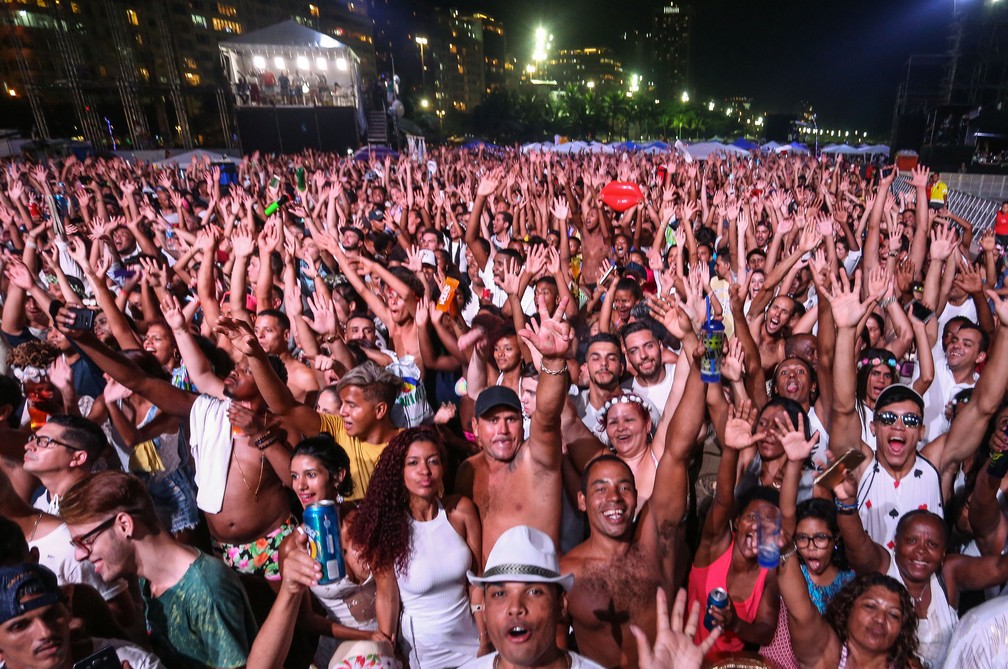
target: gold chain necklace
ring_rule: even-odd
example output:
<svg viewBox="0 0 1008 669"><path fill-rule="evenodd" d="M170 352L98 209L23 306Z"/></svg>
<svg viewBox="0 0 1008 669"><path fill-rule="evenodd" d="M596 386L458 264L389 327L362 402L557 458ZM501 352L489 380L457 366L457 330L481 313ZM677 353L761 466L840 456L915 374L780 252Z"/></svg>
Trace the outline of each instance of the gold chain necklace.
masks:
<svg viewBox="0 0 1008 669"><path fill-rule="evenodd" d="M238 466L239 472L244 484L247 489L253 496L256 503L258 500L258 493L260 490L264 472L265 460L265 456L261 453L260 471L257 485L254 491L252 489L249 485L246 479L240 462L240 458L235 457L236 463Z"/></svg>
<svg viewBox="0 0 1008 669"><path fill-rule="evenodd" d="M39 512L39 513L35 520L32 530L31 534L28 539L29 542L34 540L37 530L40 521L44 513L45 512Z"/></svg>

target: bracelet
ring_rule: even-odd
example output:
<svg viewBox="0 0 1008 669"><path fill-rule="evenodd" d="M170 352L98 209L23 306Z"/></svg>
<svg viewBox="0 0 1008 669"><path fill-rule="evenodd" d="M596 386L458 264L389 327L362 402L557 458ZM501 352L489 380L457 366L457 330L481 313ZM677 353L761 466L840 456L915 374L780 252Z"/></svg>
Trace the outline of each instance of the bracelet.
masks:
<svg viewBox="0 0 1008 669"><path fill-rule="evenodd" d="M782 567L789 558L793 557L797 552L797 548L796 544L792 543L791 549L785 553L781 554L779 562Z"/></svg>
<svg viewBox="0 0 1008 669"><path fill-rule="evenodd" d="M887 257L890 258L894 258L898 257L899 253L898 251L888 251L887 253Z"/></svg>
<svg viewBox="0 0 1008 669"><path fill-rule="evenodd" d="M37 249L37 245L34 241L30 241L30 240L25 242L25 247L31 249Z"/></svg>
<svg viewBox="0 0 1008 669"><path fill-rule="evenodd" d="M540 365L540 370L544 373L548 375L555 376L560 376L568 372L568 366L565 361L563 368L559 370L552 370L548 368L541 362Z"/></svg>
<svg viewBox="0 0 1008 669"><path fill-rule="evenodd" d="M896 302L896 297L892 296L878 301L879 306L884 309Z"/></svg>
<svg viewBox="0 0 1008 669"><path fill-rule="evenodd" d="M838 499L834 501L837 513L841 515L855 515L858 511L858 506L856 503L852 504L843 503Z"/></svg>

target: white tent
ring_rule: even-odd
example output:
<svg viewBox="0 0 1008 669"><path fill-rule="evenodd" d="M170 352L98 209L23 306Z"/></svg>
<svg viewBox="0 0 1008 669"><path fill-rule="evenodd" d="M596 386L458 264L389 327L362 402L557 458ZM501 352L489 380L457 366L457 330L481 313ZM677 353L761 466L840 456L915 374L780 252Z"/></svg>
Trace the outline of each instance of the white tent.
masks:
<svg viewBox="0 0 1008 669"><path fill-rule="evenodd" d="M749 152L741 148L712 141L710 142L700 142L693 144L685 145L685 151L693 158L699 160L705 160L714 154L719 154L726 155L730 154L741 155L749 155Z"/></svg>
<svg viewBox="0 0 1008 669"><path fill-rule="evenodd" d="M769 141L761 146L761 149L765 151L776 151L781 145L774 141Z"/></svg>
<svg viewBox="0 0 1008 669"><path fill-rule="evenodd" d="M590 153L597 153L610 154L616 152L612 148L603 143L597 141L593 141L587 146L586 150Z"/></svg>
<svg viewBox="0 0 1008 669"><path fill-rule="evenodd" d="M867 155L882 154L890 154L890 147L887 145L878 144L880 145L865 145L857 148L857 153Z"/></svg>
<svg viewBox="0 0 1008 669"><path fill-rule="evenodd" d="M834 144L821 149L821 153L828 154L834 154L849 155L858 154L858 150L855 148L845 144L838 145Z"/></svg>
<svg viewBox="0 0 1008 669"><path fill-rule="evenodd" d="M522 153L526 153L534 151L540 151L544 150L543 144L534 142L522 145L520 149Z"/></svg>
<svg viewBox="0 0 1008 669"><path fill-rule="evenodd" d="M195 149L156 162L155 165L160 166L179 167L184 169L195 161L196 163L204 162L217 163L222 162L235 163L239 162L238 159L222 154L200 149Z"/></svg>

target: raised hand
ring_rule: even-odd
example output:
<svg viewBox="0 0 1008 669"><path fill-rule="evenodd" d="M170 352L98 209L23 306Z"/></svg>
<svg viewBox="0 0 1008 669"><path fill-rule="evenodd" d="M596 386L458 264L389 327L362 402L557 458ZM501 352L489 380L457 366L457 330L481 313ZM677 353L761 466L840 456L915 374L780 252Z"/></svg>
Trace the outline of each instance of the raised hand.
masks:
<svg viewBox="0 0 1008 669"><path fill-rule="evenodd" d="M768 435L764 432L752 433L759 412L749 399L745 399L740 404L730 407L729 416L725 430L725 446L734 450L743 450L753 445Z"/></svg>
<svg viewBox="0 0 1008 669"><path fill-rule="evenodd" d="M520 286L520 281L521 269L518 263L512 259L508 259L505 264L504 270L500 285L500 287L508 296L516 295Z"/></svg>
<svg viewBox="0 0 1008 669"><path fill-rule="evenodd" d="M694 643L702 605L694 601L689 610L689 615L685 617L687 596L686 590L680 588L675 599L671 617L669 616L667 598L663 589L659 587L656 596L657 622L657 632L653 648L649 643L646 635L637 625L631 625L630 629L637 641L639 669L699 669L702 665L704 657L723 632L720 627L716 627L700 645Z"/></svg>
<svg viewBox="0 0 1008 669"><path fill-rule="evenodd" d="M903 223L889 227L888 244L888 249L890 253L898 253L901 249L903 238L903 234L905 227Z"/></svg>
<svg viewBox="0 0 1008 669"><path fill-rule="evenodd" d="M980 294L983 290L983 279L979 270L973 265L961 259L958 271L953 281L953 285L957 287L967 294L972 295Z"/></svg>
<svg viewBox="0 0 1008 669"><path fill-rule="evenodd" d="M186 319L183 313L182 308L178 300L170 291L166 291L166 293L160 304L163 317L169 326L174 331L186 329Z"/></svg>
<svg viewBox="0 0 1008 669"><path fill-rule="evenodd" d="M1008 326L1008 300L992 290L988 289L985 292L988 298L993 302L994 310L1002 326Z"/></svg>
<svg viewBox="0 0 1008 669"><path fill-rule="evenodd" d="M953 229L944 226L940 226L930 232L930 238L929 257L934 261L944 261L949 258L959 242L957 234Z"/></svg>
<svg viewBox="0 0 1008 669"><path fill-rule="evenodd" d="M438 425L444 425L450 422L454 418L457 413L457 408L455 404L449 403L442 403L436 412L432 420L433 424Z"/></svg>
<svg viewBox="0 0 1008 669"><path fill-rule="evenodd" d="M551 212L556 219L563 225L570 216L570 207L565 197L557 197L551 210Z"/></svg>
<svg viewBox="0 0 1008 669"><path fill-rule="evenodd" d="M487 197L491 195L497 190L499 183L500 173L496 171L492 172L489 172L481 177L477 189L477 196L483 197Z"/></svg>
<svg viewBox="0 0 1008 669"><path fill-rule="evenodd" d="M552 317L543 307L539 309L540 322L530 321L531 329L527 327L520 330L518 334L531 346L537 349L544 358L569 358L574 339L573 331L570 325L562 320L569 299L564 297L560 301Z"/></svg>
<svg viewBox="0 0 1008 669"><path fill-rule="evenodd" d="M247 356L266 356L254 333L251 325L244 321L237 320L227 317L219 317L216 329L218 334L231 341L235 349Z"/></svg>
<svg viewBox="0 0 1008 669"><path fill-rule="evenodd" d="M782 416L778 416L772 429L773 433L779 439L788 460L792 462L803 462L808 458L820 437L818 430L809 439L805 439L805 422L803 416L799 415L797 427L793 426L788 418Z"/></svg>
<svg viewBox="0 0 1008 669"><path fill-rule="evenodd" d="M231 239L232 251L238 258L251 256L254 248L255 238L252 229L243 223L234 230Z"/></svg>
<svg viewBox="0 0 1008 669"><path fill-rule="evenodd" d="M922 187L926 187L930 176L930 169L923 165L919 164L913 168L911 172L911 185L915 188Z"/></svg>
<svg viewBox="0 0 1008 669"><path fill-rule="evenodd" d="M723 357L721 372L724 379L731 382L737 382L741 381L745 370L745 360L744 349L740 340L736 336L728 341L728 353Z"/></svg>
<svg viewBox="0 0 1008 669"><path fill-rule="evenodd" d="M855 274L853 285L844 277L831 277L832 287L827 297L829 301L835 322L838 328L851 327L856 327L861 318L865 314L873 300L872 296L868 296L863 303L860 298L861 280L861 274L859 270Z"/></svg>
<svg viewBox="0 0 1008 669"><path fill-rule="evenodd" d="M20 258L12 255L7 255L4 269L4 273L12 284L25 291L30 291L35 285L35 281L31 273L21 260Z"/></svg>

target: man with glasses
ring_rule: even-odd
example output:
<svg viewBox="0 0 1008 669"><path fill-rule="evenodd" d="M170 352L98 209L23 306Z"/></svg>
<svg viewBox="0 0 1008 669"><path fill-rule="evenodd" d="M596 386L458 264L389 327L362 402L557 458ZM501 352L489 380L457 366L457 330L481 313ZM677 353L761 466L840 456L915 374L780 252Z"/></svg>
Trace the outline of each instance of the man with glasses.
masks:
<svg viewBox="0 0 1008 669"><path fill-rule="evenodd" d="M53 514L59 515L61 496L75 484L89 476L95 461L108 446L105 435L96 424L78 416L61 415L51 417L25 442L24 469L40 480L46 491L34 501L35 508Z"/></svg>
<svg viewBox="0 0 1008 669"><path fill-rule="evenodd" d="M988 291L1002 326L997 331L987 364L976 385L971 401L958 412L949 433L920 447L925 432L925 400L912 387L896 384L884 389L876 401L870 428L876 439L875 452L862 440L860 419L856 411L854 345L858 324L878 295L861 300L859 278L851 287L835 283L829 301L837 327L830 450L836 458L853 448L859 448L868 458L853 471L858 484L856 499L836 501L839 514L859 514L865 529L873 541L890 549L894 547L898 520L907 512L920 508L942 515L943 501L951 496L953 482L962 462L974 454L983 436L982 425L986 425L998 407L1008 385L1008 301Z"/></svg>
<svg viewBox="0 0 1008 669"><path fill-rule="evenodd" d="M174 540L158 521L150 496L141 480L128 474L108 471L90 477L70 490L63 499L63 513L70 530L77 558L90 561L101 576L112 579L128 575L138 575L146 616L146 622L155 651L171 667L243 667L256 632L256 626L250 606L238 576L219 560Z"/></svg>

